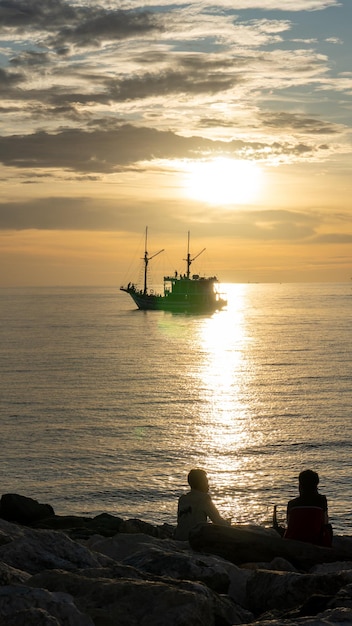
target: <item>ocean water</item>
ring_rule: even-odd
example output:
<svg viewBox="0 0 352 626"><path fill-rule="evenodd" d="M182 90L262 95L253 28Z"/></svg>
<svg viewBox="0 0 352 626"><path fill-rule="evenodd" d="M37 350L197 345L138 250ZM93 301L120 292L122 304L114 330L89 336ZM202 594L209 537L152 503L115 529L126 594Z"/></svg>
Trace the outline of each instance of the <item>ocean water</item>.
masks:
<svg viewBox="0 0 352 626"><path fill-rule="evenodd" d="M0 398L2 493L15 492L52 504L57 514L94 515L105 512L126 518L137 517L155 524L175 523L177 499L185 489L188 470L199 466L208 472L212 496L220 511L237 523L270 524L274 503L278 506L279 519L284 520L287 500L297 495L297 476L302 469L312 468L320 474L320 491L328 497L330 519L337 534L352 534L352 491L351 468L352 444L352 338L351 327L352 291L351 284L226 284L229 303L227 310L204 316L138 311L129 296L114 288L24 288L0 290Z"/></svg>

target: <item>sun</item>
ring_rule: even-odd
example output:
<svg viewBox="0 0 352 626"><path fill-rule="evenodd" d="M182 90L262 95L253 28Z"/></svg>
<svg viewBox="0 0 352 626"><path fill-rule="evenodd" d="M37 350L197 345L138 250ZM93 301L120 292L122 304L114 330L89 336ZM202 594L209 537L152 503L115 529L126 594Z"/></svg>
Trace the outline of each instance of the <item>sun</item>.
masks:
<svg viewBox="0 0 352 626"><path fill-rule="evenodd" d="M208 161L200 161L187 164L187 171L185 177L185 190L188 197L212 204L219 204L223 205L234 204L247 204L252 202L259 195L262 179L262 172L259 166L253 161L239 160L230 159L230 158L219 157Z"/></svg>

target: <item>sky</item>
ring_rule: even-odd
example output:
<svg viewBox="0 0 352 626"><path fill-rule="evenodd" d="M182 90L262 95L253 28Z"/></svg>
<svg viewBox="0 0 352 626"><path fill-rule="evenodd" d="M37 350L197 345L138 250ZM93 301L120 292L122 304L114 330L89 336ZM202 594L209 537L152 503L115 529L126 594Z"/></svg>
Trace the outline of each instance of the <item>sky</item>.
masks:
<svg viewBox="0 0 352 626"><path fill-rule="evenodd" d="M345 282L352 278L352 71L352 0L234 0L186 2L179 0L101 0L97 2L86 0L0 0L0 249L0 286L93 285L110 287L135 278L127 274L148 226L148 251L151 256L162 248L166 274L177 269L182 273L189 231L192 256L204 248L198 271L216 273L222 282Z"/></svg>

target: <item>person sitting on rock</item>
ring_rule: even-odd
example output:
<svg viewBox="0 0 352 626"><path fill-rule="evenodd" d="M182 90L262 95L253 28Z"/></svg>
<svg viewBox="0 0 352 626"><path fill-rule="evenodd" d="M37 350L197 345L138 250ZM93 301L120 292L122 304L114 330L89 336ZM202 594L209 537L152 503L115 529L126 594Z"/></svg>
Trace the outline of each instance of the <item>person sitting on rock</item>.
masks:
<svg viewBox="0 0 352 626"><path fill-rule="evenodd" d="M190 531L198 525L207 523L208 517L214 524L226 525L230 525L230 522L221 517L209 494L209 485L207 475L205 471L200 469L192 469L188 475L188 483L192 489L187 493L182 495L179 499L178 503L177 526L175 533L175 538L182 541L188 540Z"/></svg>
<svg viewBox="0 0 352 626"><path fill-rule="evenodd" d="M287 528L284 535L284 539L293 539L318 545L325 546L331 546L332 540L332 528L328 520L328 507L326 497L318 492L319 477L317 473L311 470L304 470L299 475L299 497L289 501L287 507Z"/></svg>

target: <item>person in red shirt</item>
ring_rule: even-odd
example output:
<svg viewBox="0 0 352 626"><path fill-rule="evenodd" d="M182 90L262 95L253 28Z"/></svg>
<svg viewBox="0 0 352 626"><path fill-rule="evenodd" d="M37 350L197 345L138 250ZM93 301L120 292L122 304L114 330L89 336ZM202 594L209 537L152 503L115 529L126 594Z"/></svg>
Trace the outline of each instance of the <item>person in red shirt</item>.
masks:
<svg viewBox="0 0 352 626"><path fill-rule="evenodd" d="M328 519L328 506L326 497L318 492L319 476L315 471L309 470L305 470L300 473L299 478L299 497L289 501L287 507L287 528L283 538L297 540L323 546L331 546L332 540L332 529Z"/></svg>

